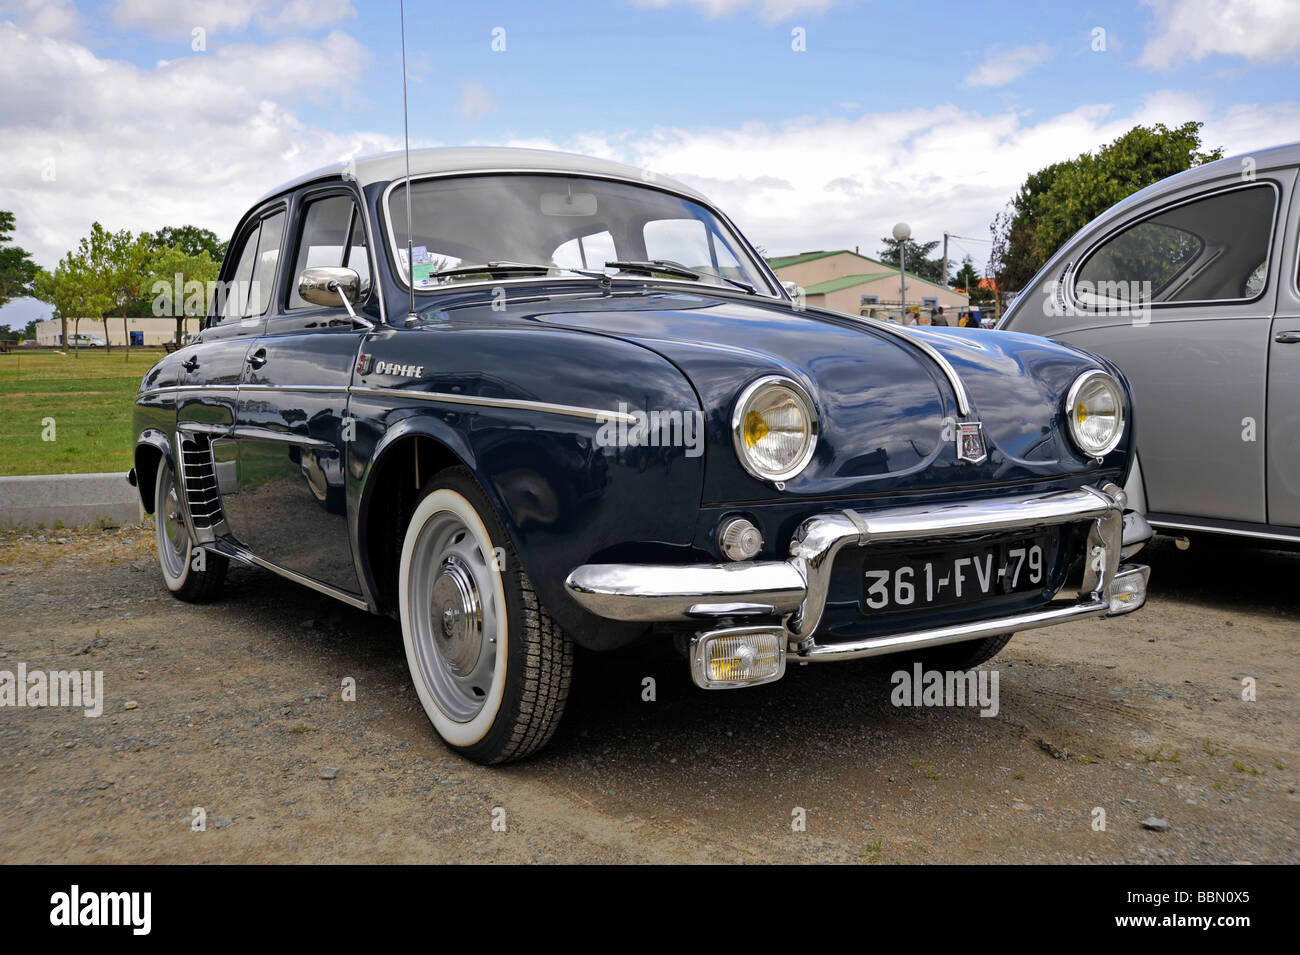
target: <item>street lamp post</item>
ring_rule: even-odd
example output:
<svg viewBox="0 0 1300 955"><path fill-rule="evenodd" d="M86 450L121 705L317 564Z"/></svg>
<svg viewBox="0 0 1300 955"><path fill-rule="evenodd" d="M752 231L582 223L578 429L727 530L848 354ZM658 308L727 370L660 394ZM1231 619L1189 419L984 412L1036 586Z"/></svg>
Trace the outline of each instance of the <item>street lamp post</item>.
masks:
<svg viewBox="0 0 1300 955"><path fill-rule="evenodd" d="M905 256L905 242L911 236L910 226L905 222L897 222L893 228L892 234L898 244L899 255L900 287L900 324L906 325L905 315L906 311Z"/></svg>

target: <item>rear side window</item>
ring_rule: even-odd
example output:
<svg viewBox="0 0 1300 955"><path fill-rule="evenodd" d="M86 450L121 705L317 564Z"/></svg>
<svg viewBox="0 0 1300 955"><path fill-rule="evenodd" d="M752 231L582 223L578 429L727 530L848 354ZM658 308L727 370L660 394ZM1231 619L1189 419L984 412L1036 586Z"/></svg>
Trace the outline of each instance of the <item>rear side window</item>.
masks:
<svg viewBox="0 0 1300 955"><path fill-rule="evenodd" d="M1267 273L1277 193L1270 184L1227 190L1164 209L1110 237L1087 256L1076 274L1073 287L1075 300L1093 309L1118 309L1149 304L1249 300L1262 293Z"/></svg>
<svg viewBox="0 0 1300 955"><path fill-rule="evenodd" d="M369 286L368 257L362 224L354 202L349 196L335 195L313 201L306 208L289 297L289 307L293 309L313 306L301 298L297 289L297 278L306 268L321 267L347 267L359 272L363 293Z"/></svg>

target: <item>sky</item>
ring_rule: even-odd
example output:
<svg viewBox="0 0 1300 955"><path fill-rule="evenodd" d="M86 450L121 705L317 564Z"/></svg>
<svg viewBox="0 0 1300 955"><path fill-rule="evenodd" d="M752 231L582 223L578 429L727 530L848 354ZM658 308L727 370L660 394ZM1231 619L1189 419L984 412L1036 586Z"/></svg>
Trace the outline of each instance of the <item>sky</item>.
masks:
<svg viewBox="0 0 1300 955"><path fill-rule="evenodd" d="M854 246L874 256L895 222L904 220L921 241L953 234L951 257L987 261L990 224L1029 172L1108 143L1135 124L1204 122L1203 143L1233 154L1300 139L1300 0L1149 0L1139 3L890 3L867 0L600 0L447 3L406 0L407 68L411 145L514 145L557 149L616 159L685 181L708 195L769 255ZM194 223L227 238L247 205L282 181L337 160L402 146L401 38L398 0L91 0L0 0L0 207L17 215L15 241L49 269L97 220L112 229L151 230ZM22 324L42 308L26 300L0 309L0 324Z"/></svg>

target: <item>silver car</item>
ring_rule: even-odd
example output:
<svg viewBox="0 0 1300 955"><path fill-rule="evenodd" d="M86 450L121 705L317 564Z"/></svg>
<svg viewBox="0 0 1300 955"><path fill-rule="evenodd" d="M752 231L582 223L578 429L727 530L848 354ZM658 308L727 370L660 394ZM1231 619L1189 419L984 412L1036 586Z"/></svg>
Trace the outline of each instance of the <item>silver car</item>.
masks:
<svg viewBox="0 0 1300 955"><path fill-rule="evenodd" d="M1020 293L999 327L1042 335L1110 357L1128 376L1134 395L1138 455L1127 488L1130 500L1157 529L1176 534L1196 531L1300 542L1300 290L1297 285L1300 200L1296 198L1300 143L1210 163L1168 178L1123 200L1074 235Z"/></svg>

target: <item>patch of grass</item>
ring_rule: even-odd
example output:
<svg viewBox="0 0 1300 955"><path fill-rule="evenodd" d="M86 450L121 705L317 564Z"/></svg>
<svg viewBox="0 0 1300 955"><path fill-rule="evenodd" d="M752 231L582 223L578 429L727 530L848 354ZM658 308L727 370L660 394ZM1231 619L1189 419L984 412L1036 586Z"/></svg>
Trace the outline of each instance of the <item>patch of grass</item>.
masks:
<svg viewBox="0 0 1300 955"><path fill-rule="evenodd" d="M1202 748L1206 754L1212 757L1216 757L1222 755L1224 751L1215 746L1208 737L1204 741Z"/></svg>
<svg viewBox="0 0 1300 955"><path fill-rule="evenodd" d="M166 353L158 348L123 349L116 348L108 355L101 348L61 354L54 352L0 354L0 472L0 476L125 471L131 466L133 445L131 427L133 400L143 375ZM52 419L54 441L44 440Z"/></svg>
<svg viewBox="0 0 1300 955"><path fill-rule="evenodd" d="M866 859L873 861L878 861L883 850L883 843L879 841L867 844L859 854L859 858Z"/></svg>
<svg viewBox="0 0 1300 955"><path fill-rule="evenodd" d="M929 779L936 780L941 778L933 766L923 765L919 759L912 759L908 762L912 768L921 772Z"/></svg>
<svg viewBox="0 0 1300 955"><path fill-rule="evenodd" d="M1024 780L1026 776L1022 773L1016 772L1018 773L1013 774L1013 779L1018 780Z"/></svg>
<svg viewBox="0 0 1300 955"><path fill-rule="evenodd" d="M1283 770L1287 768L1285 764L1277 757L1272 757L1272 761L1276 769Z"/></svg>
<svg viewBox="0 0 1300 955"><path fill-rule="evenodd" d="M1251 767L1247 766L1235 758L1232 762L1233 769L1239 772L1257 776L1262 775L1266 775L1264 771Z"/></svg>
<svg viewBox="0 0 1300 955"><path fill-rule="evenodd" d="M1180 762L1180 754L1177 750L1171 755L1163 754L1163 747L1158 747L1152 752L1148 752L1138 749L1138 754L1143 757L1143 760L1148 763L1160 763L1167 762L1176 763Z"/></svg>
<svg viewBox="0 0 1300 955"><path fill-rule="evenodd" d="M289 733L295 735L302 735L317 731L317 728L311 727L304 724L299 724L292 727L288 730Z"/></svg>

